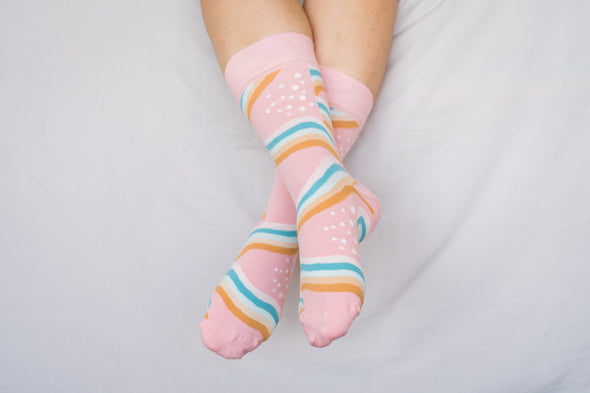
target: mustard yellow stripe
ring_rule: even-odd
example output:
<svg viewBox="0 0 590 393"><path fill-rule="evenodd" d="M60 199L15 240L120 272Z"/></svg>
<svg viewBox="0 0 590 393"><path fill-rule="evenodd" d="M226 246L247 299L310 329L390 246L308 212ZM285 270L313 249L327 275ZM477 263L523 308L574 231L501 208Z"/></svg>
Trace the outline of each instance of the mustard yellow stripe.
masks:
<svg viewBox="0 0 590 393"><path fill-rule="evenodd" d="M314 82L314 92L317 97L322 91L325 91L323 84L320 82Z"/></svg>
<svg viewBox="0 0 590 393"><path fill-rule="evenodd" d="M374 215L374 211L372 207L365 199L356 189L354 189L354 193L363 201L370 211L370 212L372 216ZM356 182L355 183L356 185Z"/></svg>
<svg viewBox="0 0 590 393"><path fill-rule="evenodd" d="M346 199L349 195L355 191L353 187L349 185L344 187L341 191L334 195L330 198L316 205L304 214L298 224L298 231L304 223L315 215Z"/></svg>
<svg viewBox="0 0 590 393"><path fill-rule="evenodd" d="M335 120L333 117L332 122L332 124L334 128L354 129L359 127L359 125L356 121L352 120Z"/></svg>
<svg viewBox="0 0 590 393"><path fill-rule="evenodd" d="M357 183L353 178L344 178L337 182L331 192L325 194L315 199L303 212L299 214L302 218L296 229L300 229L304 222L308 220L316 214L345 199L352 193L356 194L370 211L372 216L376 214L373 208L361 194L354 187ZM348 191L345 194L345 188L349 187ZM325 206L322 208L319 206Z"/></svg>
<svg viewBox="0 0 590 393"><path fill-rule="evenodd" d="M323 139L316 139L308 136L304 137L298 138L291 143L291 142L285 146L290 146L286 150L282 149L279 152L279 156L275 158L273 156L275 163L277 166L283 161L290 155L300 150L315 146L317 147L321 147L327 150L336 158L340 161L340 160L332 144Z"/></svg>
<svg viewBox="0 0 590 393"><path fill-rule="evenodd" d="M224 290L224 289L218 286L215 291L220 295L226 306L237 318L243 322L248 326L260 332L263 337L263 341L267 340L270 336L270 332L266 326L255 320L251 318L241 311L232 301L229 296Z"/></svg>
<svg viewBox="0 0 590 393"><path fill-rule="evenodd" d="M251 243L245 246L237 257L236 259L240 258L242 255L251 250L258 249L264 250L280 254L287 255L296 255L298 252L298 247L296 246L291 248L281 247L276 246L261 242L257 242L255 243Z"/></svg>
<svg viewBox="0 0 590 393"><path fill-rule="evenodd" d="M319 284L306 284L301 284L300 291L307 290L318 292L349 292L355 294L359 297L361 301L361 306L364 302L364 290L354 285L346 284L325 284L327 285Z"/></svg>
<svg viewBox="0 0 590 393"><path fill-rule="evenodd" d="M246 112L248 120L250 120L251 112L254 104L264 90L274 79L279 72L280 68L264 77L254 89L253 93L249 99Z"/></svg>
<svg viewBox="0 0 590 393"><path fill-rule="evenodd" d="M251 319L258 322L266 328L270 332L272 332L273 328L272 322L267 319L252 309L246 304L244 304L238 295L226 281L222 281L218 286L222 288L225 292L233 304L245 315Z"/></svg>
<svg viewBox="0 0 590 393"><path fill-rule="evenodd" d="M354 191L353 185L354 181L350 178L345 178L339 180L331 191L315 199L312 204L308 207L300 214L301 218L298 224L298 229L300 229L304 222L305 222L315 215L328 208L338 203L343 200Z"/></svg>
<svg viewBox="0 0 590 393"><path fill-rule="evenodd" d="M345 177L347 178L342 178L338 180L331 190L317 197L307 205L307 207L300 212L298 216L303 216L307 214L307 212L312 210L316 206L329 199L340 192L348 185L355 185L355 180L349 177Z"/></svg>
<svg viewBox="0 0 590 393"><path fill-rule="evenodd" d="M364 288L364 284L361 281L354 277L348 276L323 276L321 277L301 277L301 284L335 284L344 283L348 284L355 285L360 288Z"/></svg>
<svg viewBox="0 0 590 393"><path fill-rule="evenodd" d="M284 152L301 143L310 140L326 141L326 136L319 134L309 134L307 135L303 135L299 136L292 140L286 143L274 152L273 156L273 160L276 162L277 157L279 157L284 154Z"/></svg>

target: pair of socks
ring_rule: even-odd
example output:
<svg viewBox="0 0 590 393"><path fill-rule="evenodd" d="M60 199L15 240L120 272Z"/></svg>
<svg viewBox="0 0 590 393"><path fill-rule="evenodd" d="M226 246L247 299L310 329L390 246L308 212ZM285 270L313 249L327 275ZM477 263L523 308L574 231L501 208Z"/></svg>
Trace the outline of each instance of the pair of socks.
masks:
<svg viewBox="0 0 590 393"><path fill-rule="evenodd" d="M364 84L336 70L319 66L315 57L313 41L305 35L294 33L281 33L264 38L236 53L226 66L225 75L232 92L254 129L269 151L277 167L274 182L265 213L253 230L232 266L214 291L208 309L200 326L203 342L211 350L227 358L240 358L269 338L279 320L298 254L300 261L301 281L299 307L300 320L311 345L322 347L346 333L351 323L359 314L364 299L365 283L359 259L358 244L373 230L379 218L380 208L377 198L350 175L341 161L360 133L373 104L372 94Z"/></svg>

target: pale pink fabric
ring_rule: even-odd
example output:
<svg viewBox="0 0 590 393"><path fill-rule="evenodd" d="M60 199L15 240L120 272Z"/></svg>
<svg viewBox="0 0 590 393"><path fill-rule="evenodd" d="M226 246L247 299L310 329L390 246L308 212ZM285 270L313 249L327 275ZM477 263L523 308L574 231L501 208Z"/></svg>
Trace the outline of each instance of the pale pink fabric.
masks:
<svg viewBox="0 0 590 393"><path fill-rule="evenodd" d="M368 87L355 78L335 69L320 65L319 66L326 89L327 99L331 106L346 113L354 118L359 124L359 128L362 129L373 106L374 102L373 96Z"/></svg>
<svg viewBox="0 0 590 393"><path fill-rule="evenodd" d="M241 93L249 82L259 77L266 75L270 70L287 61L296 61L298 60L313 64L317 63L314 50L314 44L311 38L299 33L287 32L266 37L242 49L232 56L225 67L224 74L227 82L235 98L239 101Z"/></svg>

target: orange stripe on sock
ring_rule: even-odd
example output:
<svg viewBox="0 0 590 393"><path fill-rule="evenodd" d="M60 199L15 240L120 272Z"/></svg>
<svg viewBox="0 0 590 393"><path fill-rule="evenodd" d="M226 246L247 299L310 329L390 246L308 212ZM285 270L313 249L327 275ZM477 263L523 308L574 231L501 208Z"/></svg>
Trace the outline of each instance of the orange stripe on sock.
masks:
<svg viewBox="0 0 590 393"><path fill-rule="evenodd" d="M329 198L319 203L304 214L301 219L298 223L298 231L304 223L315 215L328 208L342 201L348 197L352 193L356 191L352 185L347 185L343 187L344 188Z"/></svg>
<svg viewBox="0 0 590 393"><path fill-rule="evenodd" d="M328 193L319 198L315 201L317 206L321 204L331 198L338 193L342 191L346 186L340 184L348 182L353 181L350 185L353 189L352 191L359 197L369 210L374 217L374 210L370 204L366 200L354 187L358 183L353 179L348 179L350 180L345 179L341 179L333 189L331 193ZM306 214L313 209L313 207L308 207L305 213L302 214L302 216L308 215Z"/></svg>
<svg viewBox="0 0 590 393"><path fill-rule="evenodd" d="M354 189L354 193L363 201L370 211L372 216L373 214L374 216L374 211L372 207L359 192L355 190L357 189Z"/></svg>
<svg viewBox="0 0 590 393"><path fill-rule="evenodd" d="M333 197L335 195L339 193L348 185L354 185L355 183L354 179L350 178L345 178L338 180L336 184L335 184L332 189L324 194L317 197L304 209L297 215L300 217L304 217L317 206Z"/></svg>
<svg viewBox="0 0 590 393"><path fill-rule="evenodd" d="M319 83L314 83L314 92L316 96L318 96L320 92L325 91L323 84Z"/></svg>
<svg viewBox="0 0 590 393"><path fill-rule="evenodd" d="M237 307L233 303L229 297L222 288L218 286L215 291L220 295L226 306L234 315L248 326L260 332L263 337L263 341L267 340L270 336L270 333L266 327L255 320L249 317L245 314Z"/></svg>
<svg viewBox="0 0 590 393"><path fill-rule="evenodd" d="M289 248L281 247L273 245L266 243L258 242L256 243L251 243L244 247L236 259L240 258L242 255L251 250L260 249L268 251L285 255L294 255L298 253L298 247Z"/></svg>
<svg viewBox="0 0 590 393"><path fill-rule="evenodd" d="M324 140L313 139L309 139L307 136L304 141L298 143L284 151L275 159L275 163L277 166L289 156L297 151L314 146L326 148L334 157L338 158L338 155L334 149L331 143L329 143Z"/></svg>
<svg viewBox="0 0 590 393"><path fill-rule="evenodd" d="M257 87L255 88L253 93L249 100L246 113L247 113L247 117L250 122L250 118L252 109L255 102L259 97L262 92L274 79L279 72L280 68L264 77Z"/></svg>
<svg viewBox="0 0 590 393"><path fill-rule="evenodd" d="M303 283L300 288L301 291L306 290L317 292L349 292L357 295L361 299L361 304L364 303L364 291L360 288L354 285L348 284L315 284Z"/></svg>
<svg viewBox="0 0 590 393"><path fill-rule="evenodd" d="M336 120L332 119L332 124L334 128L340 128L351 129L358 128L359 126L357 122L353 120Z"/></svg>

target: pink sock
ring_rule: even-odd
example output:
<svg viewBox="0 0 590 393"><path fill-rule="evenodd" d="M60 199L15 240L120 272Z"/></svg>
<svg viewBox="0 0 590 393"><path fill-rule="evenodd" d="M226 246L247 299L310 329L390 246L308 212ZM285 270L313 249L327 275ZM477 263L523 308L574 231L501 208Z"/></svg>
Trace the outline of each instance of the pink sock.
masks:
<svg viewBox="0 0 590 393"><path fill-rule="evenodd" d="M277 248L277 242L285 241L285 235L292 234L295 228L295 210L280 177L276 177L266 213L254 230L242 252L212 297L211 305L201 327L205 344L211 349L227 357L240 357L257 346L269 336L281 313L286 290L292 271L296 246ZM253 91L271 78L265 77L245 88L235 86L242 80L255 78L230 78L232 70L229 64L226 74L235 94L250 89L251 95L240 95L242 107L254 123L254 116L265 118L274 109L279 123L299 124L309 122L310 112L313 123L323 125L324 131L330 132L330 114L326 110L327 104L315 60L308 58L306 63L289 64L293 75L284 74L286 83L270 83L263 89ZM308 310L321 310L331 313L330 318L317 318L317 313L301 311L302 321L313 345L323 345L344 333L360 307L364 287L358 259L349 255L350 263L341 271L328 277L323 271L322 279L318 280L313 273L303 276L302 299L310 292ZM334 146L343 157L358 135L372 105L372 96L366 87L359 82L335 70L322 67L328 86L333 86L328 91L332 100L336 140L331 149L329 144L319 148L330 151L323 161L331 159L339 166L338 160L334 160ZM247 55L286 56L288 62L294 62L289 53L277 54L284 46L272 48L280 41L288 41L299 50L312 43L307 37L291 33L287 33L264 39L238 53L229 63L240 64L239 73L252 64L239 61ZM346 198L333 206L372 210L377 200L358 184L352 187L354 193L364 194L371 203L359 202L360 196ZM327 251L331 248L316 241L312 243L321 248L312 257L331 260L336 257L347 260L342 250L348 249L350 255L357 255L356 244L349 247L338 246L338 252ZM322 140L313 135L300 138L300 142L314 147L304 147L300 153L291 153L294 158L308 149L317 149ZM247 100L255 95L261 103L261 93L268 99L267 108L257 114L255 106ZM346 215L374 225L379 212L375 212L366 219L359 213ZM299 231L312 234L314 226L309 223ZM357 234L358 227L345 229L348 235ZM333 273L334 263L321 265ZM265 64L257 64L250 70L264 69ZM313 221L318 221L322 213L312 214ZM304 50L294 56L306 56L310 53ZM368 231L360 225L362 238ZM350 302L350 290L357 298ZM279 156L275 161L288 160ZM316 262L312 269L318 271ZM276 58L270 64L276 66ZM307 249L314 250L311 243ZM303 76L308 73L307 82ZM357 239L351 236L351 243Z"/></svg>

